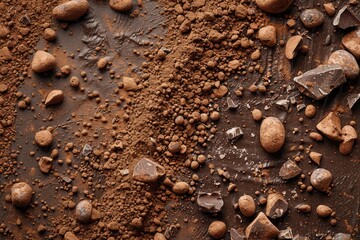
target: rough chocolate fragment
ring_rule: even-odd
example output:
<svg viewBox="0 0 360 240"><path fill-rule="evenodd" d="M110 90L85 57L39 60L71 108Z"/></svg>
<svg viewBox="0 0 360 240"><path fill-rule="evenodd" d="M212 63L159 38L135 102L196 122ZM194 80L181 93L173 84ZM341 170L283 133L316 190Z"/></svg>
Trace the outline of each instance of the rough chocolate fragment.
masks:
<svg viewBox="0 0 360 240"><path fill-rule="evenodd" d="M280 230L279 234L278 234L277 238L283 240L288 240L286 239L292 240L293 238L292 230L289 228L288 228L284 230Z"/></svg>
<svg viewBox="0 0 360 240"><path fill-rule="evenodd" d="M356 94L352 94L347 98L347 102L350 109L352 109L354 105L355 105L360 98L360 93L354 93Z"/></svg>
<svg viewBox="0 0 360 240"><path fill-rule="evenodd" d="M198 195L197 199L197 203L199 207L199 210L203 212L217 213L221 211L224 204L222 197L220 192L207 193L205 192L200 192Z"/></svg>
<svg viewBox="0 0 360 240"><path fill-rule="evenodd" d="M294 161L290 160L288 160L288 161L284 163L279 172L279 175L282 179L287 180L293 178L297 176L301 173L301 170Z"/></svg>
<svg viewBox="0 0 360 240"><path fill-rule="evenodd" d="M290 60L296 57L297 54L302 44L302 40L303 40L302 36L298 36L300 35L296 36L293 36L290 38L288 40L285 47L285 54L286 58Z"/></svg>
<svg viewBox="0 0 360 240"><path fill-rule="evenodd" d="M341 141L343 140L342 135L341 121L339 117L334 112L330 112L329 114L316 125L316 128L325 135L325 136L334 141Z"/></svg>
<svg viewBox="0 0 360 240"><path fill-rule="evenodd" d="M360 20L355 15L349 8L348 6L345 6L341 9L340 9L338 13L335 17L333 23L333 25L341 29L346 29L351 27L355 27L360 25Z"/></svg>
<svg viewBox="0 0 360 240"><path fill-rule="evenodd" d="M284 100L280 100L276 102L276 105L281 109L287 111L289 108L290 101L287 99L282 99Z"/></svg>
<svg viewBox="0 0 360 240"><path fill-rule="evenodd" d="M245 233L248 240L258 240L260 239L265 240L269 240L274 238L278 235L279 231L270 221L263 212L260 212L256 218L253 221L246 229Z"/></svg>
<svg viewBox="0 0 360 240"><path fill-rule="evenodd" d="M233 228L231 228L230 233L230 239L233 240L246 240L246 236L242 234L237 230Z"/></svg>
<svg viewBox="0 0 360 240"><path fill-rule="evenodd" d="M268 195L267 203L266 208L266 215L271 218L274 219L282 217L284 214L288 209L288 204L284 197L281 194L277 193L273 193Z"/></svg>
<svg viewBox="0 0 360 240"><path fill-rule="evenodd" d="M151 182L155 182L161 177L165 174L165 168L149 159L144 157L137 163L134 169L133 174L133 179L142 182L147 182L145 183Z"/></svg>
<svg viewBox="0 0 360 240"><path fill-rule="evenodd" d="M237 105L229 96L227 99L228 110L235 109L238 107L238 103Z"/></svg>
<svg viewBox="0 0 360 240"><path fill-rule="evenodd" d="M232 128L226 131L227 136L229 140L233 140L238 138L239 137L243 136L243 133L240 127L235 127L233 128Z"/></svg>
<svg viewBox="0 0 360 240"><path fill-rule="evenodd" d="M306 72L299 76L294 78L294 81L300 92L313 99L318 100L323 98L330 94L332 90L346 82L345 74L341 66L335 65L323 65L316 68Z"/></svg>
<svg viewBox="0 0 360 240"><path fill-rule="evenodd" d="M53 159L49 157L43 156L45 157L41 157L38 163L38 165L40 169L43 173L49 173L50 170L52 166L52 163Z"/></svg>

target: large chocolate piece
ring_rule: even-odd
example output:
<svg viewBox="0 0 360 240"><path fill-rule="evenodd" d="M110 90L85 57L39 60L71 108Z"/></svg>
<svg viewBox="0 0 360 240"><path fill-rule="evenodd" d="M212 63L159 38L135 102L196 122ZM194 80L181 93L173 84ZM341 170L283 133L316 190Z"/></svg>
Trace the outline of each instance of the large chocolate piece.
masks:
<svg viewBox="0 0 360 240"><path fill-rule="evenodd" d="M205 192L200 192L198 195L197 199L197 203L199 207L199 210L203 212L216 213L220 212L221 211L224 204L222 197L220 192L207 193Z"/></svg>
<svg viewBox="0 0 360 240"><path fill-rule="evenodd" d="M348 6L345 6L341 9L340 9L338 13L334 19L333 24L335 26L341 29L346 29L351 27L355 27L360 25L360 20L355 15L349 8Z"/></svg>
<svg viewBox="0 0 360 240"><path fill-rule="evenodd" d="M133 179L141 182L145 182L147 183L151 182L155 182L161 177L165 174L165 168L149 159L144 157L137 163L134 169L133 174Z"/></svg>
<svg viewBox="0 0 360 240"><path fill-rule="evenodd" d="M332 90L346 82L345 74L341 67L337 65L323 65L306 72L299 76L294 78L294 81L300 92L313 99L318 100L323 98L330 94Z"/></svg>

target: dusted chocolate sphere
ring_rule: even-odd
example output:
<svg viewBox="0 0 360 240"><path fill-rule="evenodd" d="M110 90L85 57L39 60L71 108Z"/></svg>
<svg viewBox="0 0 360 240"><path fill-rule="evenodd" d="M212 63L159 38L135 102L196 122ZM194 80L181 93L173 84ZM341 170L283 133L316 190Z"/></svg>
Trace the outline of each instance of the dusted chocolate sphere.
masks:
<svg viewBox="0 0 360 240"><path fill-rule="evenodd" d="M32 189L27 183L23 182L19 182L19 183L14 184L11 189L11 195L12 203L14 206L21 207L25 207L29 205L31 201L33 195L33 191Z"/></svg>
<svg viewBox="0 0 360 240"><path fill-rule="evenodd" d="M325 169L321 168L314 170L313 173L311 175L310 180L313 187L320 191L326 191L329 187L331 183L332 179L332 175L331 172Z"/></svg>

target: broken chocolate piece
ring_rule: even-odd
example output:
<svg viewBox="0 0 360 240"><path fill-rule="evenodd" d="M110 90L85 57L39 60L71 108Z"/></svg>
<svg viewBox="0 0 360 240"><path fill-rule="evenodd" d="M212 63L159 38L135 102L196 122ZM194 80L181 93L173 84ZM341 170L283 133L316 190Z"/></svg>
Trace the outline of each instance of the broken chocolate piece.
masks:
<svg viewBox="0 0 360 240"><path fill-rule="evenodd" d="M133 174L133 179L141 182L145 182L147 183L151 182L155 182L161 177L165 174L165 168L149 159L144 157L137 163L134 169Z"/></svg>
<svg viewBox="0 0 360 240"><path fill-rule="evenodd" d="M290 160L289 160L284 163L279 172L280 177L285 180L287 180L293 178L297 176L301 173L301 170L294 161Z"/></svg>
<svg viewBox="0 0 360 240"><path fill-rule="evenodd" d="M356 94L352 94L347 98L347 102L350 109L352 109L355 104L357 103L360 98L360 93L354 93Z"/></svg>
<svg viewBox="0 0 360 240"><path fill-rule="evenodd" d="M297 54L302 44L302 36L298 35L299 36L293 36L290 38L288 40L285 47L285 55L287 59L291 60L296 57Z"/></svg>
<svg viewBox="0 0 360 240"><path fill-rule="evenodd" d="M45 157L41 157L38 163L38 165L40 169L43 173L49 173L50 170L52 166L52 163L53 159L49 157L43 156Z"/></svg>
<svg viewBox="0 0 360 240"><path fill-rule="evenodd" d="M277 238L283 240L292 240L293 238L293 236L291 228L288 228L284 230L280 230L279 234L278 234Z"/></svg>
<svg viewBox="0 0 360 240"><path fill-rule="evenodd" d="M349 6L345 6L341 9L340 9L338 13L335 17L333 23L333 25L343 30L351 27L355 27L360 25L360 20L355 15L349 8Z"/></svg>
<svg viewBox="0 0 360 240"><path fill-rule="evenodd" d="M216 213L220 212L221 211L224 204L222 197L220 192L211 192L213 193L200 192L198 195L197 199L197 203L199 207L199 210L203 212Z"/></svg>
<svg viewBox="0 0 360 240"><path fill-rule="evenodd" d="M280 100L276 102L276 104L279 108L283 110L288 111L290 102L288 99L282 99L284 100Z"/></svg>
<svg viewBox="0 0 360 240"><path fill-rule="evenodd" d="M230 233L230 239L233 240L246 240L246 236L242 234L237 230L233 228L231 228Z"/></svg>
<svg viewBox="0 0 360 240"><path fill-rule="evenodd" d="M320 162L323 155L320 153L314 152L310 152L309 157L310 155L311 160L317 164L318 165L320 165Z"/></svg>
<svg viewBox="0 0 360 240"><path fill-rule="evenodd" d="M341 123L340 119L334 112L330 112L327 116L316 125L316 128L325 135L325 136L334 141L341 141L343 140L342 136Z"/></svg>
<svg viewBox="0 0 360 240"><path fill-rule="evenodd" d="M240 127L235 127L233 128L232 128L226 131L227 136L229 140L233 140L238 138L239 137L243 136L243 133Z"/></svg>
<svg viewBox="0 0 360 240"><path fill-rule="evenodd" d="M322 65L314 69L310 70L299 76L294 78L294 81L300 92L313 99L318 100L323 98L330 94L332 90L346 82L345 74L341 66L335 65Z"/></svg>
<svg viewBox="0 0 360 240"><path fill-rule="evenodd" d="M281 194L277 193L273 193L268 195L266 209L266 215L271 218L274 219L282 217L284 214L288 209L288 204L284 197Z"/></svg>
<svg viewBox="0 0 360 240"><path fill-rule="evenodd" d="M258 215L249 226L245 229L246 236L248 240L260 240L258 239L269 240L274 238L278 235L279 231L271 222L262 211Z"/></svg>
<svg viewBox="0 0 360 240"><path fill-rule="evenodd" d="M234 104L236 103L229 97L227 98L227 102L228 108L226 109L230 110L235 109L238 107L238 104Z"/></svg>

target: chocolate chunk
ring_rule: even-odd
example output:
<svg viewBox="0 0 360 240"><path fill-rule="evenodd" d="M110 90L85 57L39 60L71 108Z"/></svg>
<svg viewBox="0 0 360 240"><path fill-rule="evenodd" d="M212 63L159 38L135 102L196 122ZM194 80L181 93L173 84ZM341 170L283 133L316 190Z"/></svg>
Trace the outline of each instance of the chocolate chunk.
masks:
<svg viewBox="0 0 360 240"><path fill-rule="evenodd" d="M339 117L334 112L330 112L329 114L316 125L316 128L325 135L325 136L334 141L341 141L343 140L342 135L341 121Z"/></svg>
<svg viewBox="0 0 360 240"><path fill-rule="evenodd" d="M293 236L291 228L288 228L284 230L280 230L279 234L278 234L277 238L283 240L288 240L286 239L292 240L293 238Z"/></svg>
<svg viewBox="0 0 360 240"><path fill-rule="evenodd" d="M238 138L239 137L243 136L243 133L240 127L235 127L233 128L232 128L226 131L227 136L229 140L233 140Z"/></svg>
<svg viewBox="0 0 360 240"><path fill-rule="evenodd" d="M354 108L353 107L357 102L360 98L360 93L356 93L354 94L349 94L351 95L347 98L347 102L350 109Z"/></svg>
<svg viewBox="0 0 360 240"><path fill-rule="evenodd" d="M351 236L350 234L342 233L338 233L334 235L333 240L351 240Z"/></svg>
<svg viewBox="0 0 360 240"><path fill-rule="evenodd" d="M171 239L175 238L176 235L178 230L176 226L174 225L169 225L171 226L167 227L164 233L164 234L166 238L167 239Z"/></svg>
<svg viewBox="0 0 360 240"><path fill-rule="evenodd" d="M221 211L224 204L221 193L219 192L205 193L207 192L200 192L198 195L197 199L197 203L199 207L199 210L203 212L217 213Z"/></svg>
<svg viewBox="0 0 360 240"><path fill-rule="evenodd" d="M268 195L266 209L266 215L271 218L274 219L282 217L284 214L288 209L288 204L284 197L281 194L277 193L273 193Z"/></svg>
<svg viewBox="0 0 360 240"><path fill-rule="evenodd" d="M279 172L279 176L285 180L287 180L293 178L297 176L301 173L301 170L294 161L290 160L288 160L288 161L284 163Z"/></svg>
<svg viewBox="0 0 360 240"><path fill-rule="evenodd" d="M317 164L318 165L320 165L320 162L323 155L320 153L314 152L310 152L309 157L310 155L311 160Z"/></svg>
<svg viewBox="0 0 360 240"><path fill-rule="evenodd" d="M38 165L40 169L43 173L49 173L50 170L52 166L52 163L53 159L49 157L43 156L45 157L41 157L38 163Z"/></svg>
<svg viewBox="0 0 360 240"><path fill-rule="evenodd" d="M281 109L287 111L289 108L290 101L287 99L283 99L285 100L280 100L276 102L276 105Z"/></svg>
<svg viewBox="0 0 360 240"><path fill-rule="evenodd" d="M255 240L264 239L269 240L274 238L278 235L279 231L271 222L262 211L258 215L249 226L245 229L246 236L248 240Z"/></svg>
<svg viewBox="0 0 360 240"><path fill-rule="evenodd" d="M360 47L359 49L360 41L360 29L359 27L354 30L344 35L344 36L342 39L342 43L346 49L350 52L359 60L360 58Z"/></svg>
<svg viewBox="0 0 360 240"><path fill-rule="evenodd" d="M238 107L238 104L234 104L236 103L229 97L228 96L227 101L228 109L227 107L228 110L235 109Z"/></svg>
<svg viewBox="0 0 360 240"><path fill-rule="evenodd" d="M318 100L323 98L330 94L332 90L346 82L345 74L341 66L335 65L323 65L316 68L306 72L299 76L294 78L294 81L300 92L313 99Z"/></svg>
<svg viewBox="0 0 360 240"><path fill-rule="evenodd" d="M333 23L333 25L341 29L346 29L351 27L355 27L360 25L360 20L355 15L349 8L348 6L345 6L341 9L340 9L338 13L335 17Z"/></svg>
<svg viewBox="0 0 360 240"><path fill-rule="evenodd" d="M145 182L147 183L151 182L155 182L161 177L165 174L165 168L149 159L144 157L137 163L134 169L133 174L133 179L141 182Z"/></svg>
<svg viewBox="0 0 360 240"><path fill-rule="evenodd" d="M285 47L285 54L286 58L290 60L296 57L297 54L302 44L302 40L303 40L302 36L298 35L299 36L293 36L290 38L288 40Z"/></svg>
<svg viewBox="0 0 360 240"><path fill-rule="evenodd" d="M233 240L246 240L246 236L241 233L237 230L233 228L231 228L230 231L230 239Z"/></svg>

